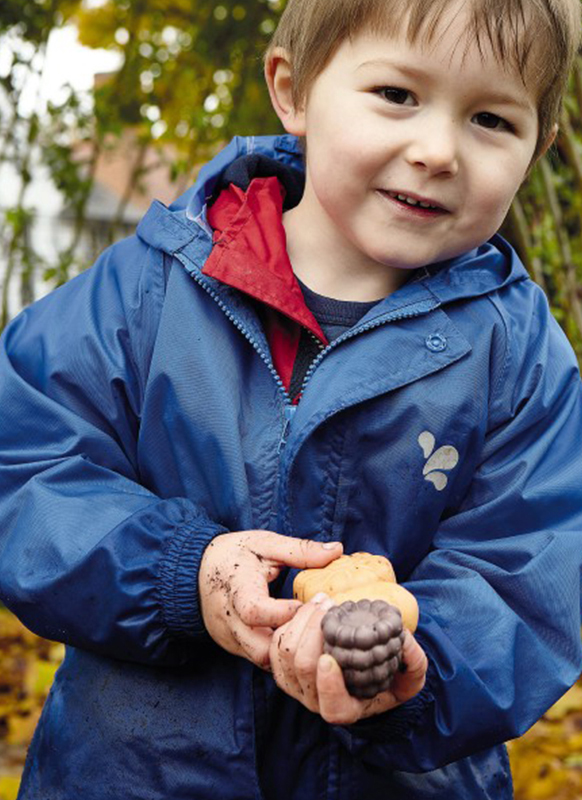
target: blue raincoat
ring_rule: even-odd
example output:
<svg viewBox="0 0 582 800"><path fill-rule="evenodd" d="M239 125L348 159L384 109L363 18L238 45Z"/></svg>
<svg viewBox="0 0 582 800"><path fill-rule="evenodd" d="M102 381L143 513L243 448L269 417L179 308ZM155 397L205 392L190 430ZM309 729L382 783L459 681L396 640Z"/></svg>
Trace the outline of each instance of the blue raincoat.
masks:
<svg viewBox="0 0 582 800"><path fill-rule="evenodd" d="M465 255L432 267L377 305L319 356L307 375L301 401L294 411L275 371L257 314L243 294L200 273L213 244L204 209L222 170L238 155L257 151L299 168L296 140L286 136L237 139L201 172L198 184L168 209L155 202L133 236L105 252L95 266L27 309L4 332L0 357L0 599L34 631L68 646L31 745L20 800L302 800L511 798L512 790L504 741L523 733L575 681L581 671L580 566L582 559L582 397L577 362L543 295L500 236ZM417 697L393 711L351 726L331 726L276 688L271 676L217 647L202 627L196 575L205 545L221 531L266 528L289 536L343 540L346 552L365 550L390 557L399 581L417 596L421 613L417 637L431 661L426 686ZM293 570L277 589L290 597Z"/></svg>

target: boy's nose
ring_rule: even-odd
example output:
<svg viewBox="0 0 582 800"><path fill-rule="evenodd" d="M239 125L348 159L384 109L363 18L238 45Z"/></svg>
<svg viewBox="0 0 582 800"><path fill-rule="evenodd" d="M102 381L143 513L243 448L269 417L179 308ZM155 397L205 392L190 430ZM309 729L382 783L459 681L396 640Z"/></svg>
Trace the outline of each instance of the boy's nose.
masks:
<svg viewBox="0 0 582 800"><path fill-rule="evenodd" d="M415 137L409 144L406 155L408 162L412 165L426 170L430 175L447 174L453 176L457 174L459 169L458 156L458 145L452 123L442 122L438 124L434 124L420 128Z"/></svg>

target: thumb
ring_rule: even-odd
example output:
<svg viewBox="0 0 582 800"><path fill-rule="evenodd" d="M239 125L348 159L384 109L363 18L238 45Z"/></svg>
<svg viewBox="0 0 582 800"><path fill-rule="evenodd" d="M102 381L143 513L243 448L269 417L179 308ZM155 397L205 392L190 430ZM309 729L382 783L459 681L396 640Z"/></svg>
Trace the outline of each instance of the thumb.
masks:
<svg viewBox="0 0 582 800"><path fill-rule="evenodd" d="M425 684L428 665L428 658L424 651L408 629L405 633L403 649L403 659L406 666L406 672L397 674L391 691L400 703L406 702L422 690Z"/></svg>
<svg viewBox="0 0 582 800"><path fill-rule="evenodd" d="M320 714L325 721L331 724L350 724L358 720L361 715L361 709L359 701L347 693L341 668L331 655L325 654L319 657L316 679L316 683Z"/></svg>
<svg viewBox="0 0 582 800"><path fill-rule="evenodd" d="M339 542L319 542L307 539L301 539L282 535L269 531L260 531L253 539L253 551L263 557L284 565L302 569L323 567L343 554L343 545Z"/></svg>

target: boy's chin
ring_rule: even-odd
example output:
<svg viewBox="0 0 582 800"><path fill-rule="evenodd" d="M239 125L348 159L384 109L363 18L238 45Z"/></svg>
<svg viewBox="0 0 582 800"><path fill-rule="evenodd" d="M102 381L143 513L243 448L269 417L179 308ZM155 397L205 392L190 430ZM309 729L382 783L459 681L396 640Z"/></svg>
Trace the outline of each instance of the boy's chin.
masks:
<svg viewBox="0 0 582 800"><path fill-rule="evenodd" d="M419 260L406 260L390 255L385 255L383 254L376 258L377 263L381 264L388 269L396 270L403 273L407 272L411 272L415 270L426 266L434 262Z"/></svg>
<svg viewBox="0 0 582 800"><path fill-rule="evenodd" d="M480 244L469 243L467 247L457 248L452 247L448 249L414 253L378 253L374 259L388 268L394 270L401 272L411 272L415 270L450 261L473 251Z"/></svg>

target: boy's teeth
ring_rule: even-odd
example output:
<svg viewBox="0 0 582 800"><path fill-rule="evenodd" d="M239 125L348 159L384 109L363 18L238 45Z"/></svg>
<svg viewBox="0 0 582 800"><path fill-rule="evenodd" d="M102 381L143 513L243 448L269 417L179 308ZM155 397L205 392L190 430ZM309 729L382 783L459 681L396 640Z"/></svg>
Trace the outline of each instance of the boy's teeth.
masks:
<svg viewBox="0 0 582 800"><path fill-rule="evenodd" d="M436 208L429 203L417 201L407 196L406 196L392 192L388 192L389 195L401 201L413 206L420 206L424 208Z"/></svg>

